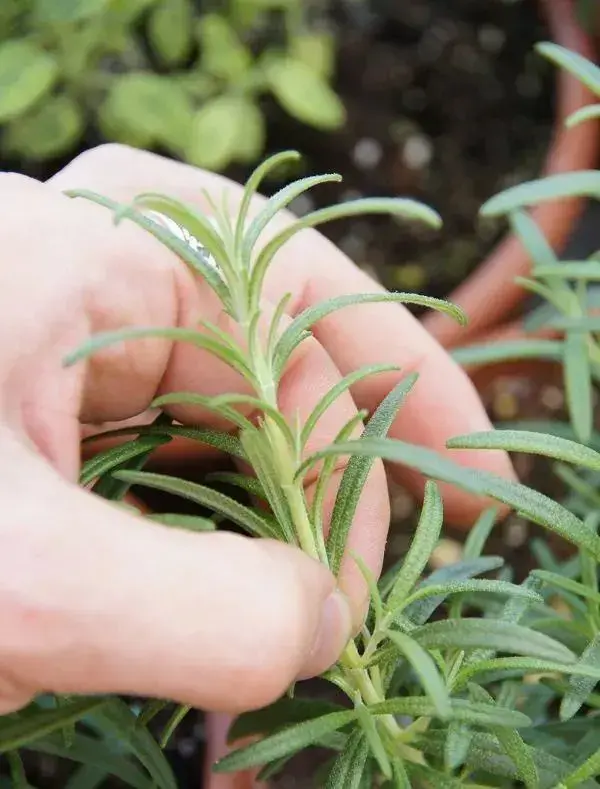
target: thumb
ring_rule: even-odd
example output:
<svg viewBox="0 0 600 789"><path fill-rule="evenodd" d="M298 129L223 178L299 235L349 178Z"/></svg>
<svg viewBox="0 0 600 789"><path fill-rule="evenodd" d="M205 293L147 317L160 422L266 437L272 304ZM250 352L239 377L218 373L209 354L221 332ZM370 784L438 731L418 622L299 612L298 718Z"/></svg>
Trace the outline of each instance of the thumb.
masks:
<svg viewBox="0 0 600 789"><path fill-rule="evenodd" d="M31 695L43 691L63 693L116 693L166 698L214 711L237 712L262 706L278 698L296 678L319 674L336 661L350 634L351 618L347 603L336 590L333 576L321 565L291 546L224 533L194 534L160 526L130 514L63 480L45 463L27 452L26 464L5 462L0 487L5 514L0 529L0 555L12 556L0 575L0 606L3 622L3 647L0 656L0 694L8 676L15 687Z"/></svg>

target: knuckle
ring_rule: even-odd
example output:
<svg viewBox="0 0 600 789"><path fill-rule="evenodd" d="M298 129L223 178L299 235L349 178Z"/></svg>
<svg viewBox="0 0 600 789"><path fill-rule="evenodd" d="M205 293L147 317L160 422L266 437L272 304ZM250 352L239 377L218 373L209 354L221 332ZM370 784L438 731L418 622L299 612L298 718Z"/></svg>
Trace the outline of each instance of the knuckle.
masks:
<svg viewBox="0 0 600 789"><path fill-rule="evenodd" d="M78 155L71 163L71 168L80 165L86 168L104 170L104 168L110 168L124 165L134 160L139 156L143 156L143 152L124 144L116 143L104 143L87 150Z"/></svg>

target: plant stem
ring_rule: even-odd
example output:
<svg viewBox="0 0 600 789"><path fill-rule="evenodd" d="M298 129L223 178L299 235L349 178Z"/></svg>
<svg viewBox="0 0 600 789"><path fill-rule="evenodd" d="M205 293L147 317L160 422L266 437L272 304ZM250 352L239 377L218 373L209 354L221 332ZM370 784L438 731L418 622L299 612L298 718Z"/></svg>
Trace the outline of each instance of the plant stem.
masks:
<svg viewBox="0 0 600 789"><path fill-rule="evenodd" d="M300 547L308 555L327 566L329 562L322 539L318 539L310 514L303 486L296 478L296 473L302 461L298 448L302 444L299 440L294 447L273 418L265 414L263 428L267 436L275 462L273 466L278 477L277 482L286 498ZM346 684L360 696L360 701L368 706L385 701L385 696L376 686L352 638L346 646L338 662ZM244 320L240 322L248 345L252 350L248 363L258 383L257 395L274 408L278 409L275 384L268 352L262 347L255 322ZM392 714L378 717L378 724L384 728L393 742L397 742L404 731ZM292 430L301 430L296 424Z"/></svg>

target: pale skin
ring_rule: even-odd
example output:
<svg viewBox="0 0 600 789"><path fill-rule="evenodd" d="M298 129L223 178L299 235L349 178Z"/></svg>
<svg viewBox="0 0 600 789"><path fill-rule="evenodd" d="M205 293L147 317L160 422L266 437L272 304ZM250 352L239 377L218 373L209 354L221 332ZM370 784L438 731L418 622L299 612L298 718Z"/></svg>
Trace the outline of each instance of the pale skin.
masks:
<svg viewBox="0 0 600 789"><path fill-rule="evenodd" d="M316 675L333 663L365 612L366 589L351 558L346 559L339 586L326 569L291 547L221 533L196 535L157 526L120 510L76 486L83 424L112 423L142 415L157 393L185 390L211 394L245 390L235 374L198 350L160 340L136 341L104 351L87 363L64 369L62 358L96 331L142 325L194 325L201 316L234 330L207 289L168 249L129 221L115 228L108 210L61 194L64 189L87 188L124 202L145 191L158 191L208 210L200 191L205 187L217 201L226 187L234 209L242 189L224 178L125 147L104 146L84 154L45 184L9 173L0 176L2 266L0 270L0 546L0 622L0 714L21 708L37 693L125 693L173 699L205 709L230 713L265 705L282 694L295 677ZM395 304L352 307L323 320L296 354L283 377L279 398L283 412L305 416L339 377L364 364L391 363L421 377L389 434L443 451L447 438L491 426L470 380L406 310ZM289 316L318 301L344 293L381 289L317 232L305 230L281 252L268 276L264 296L265 315L290 290ZM376 463L363 495L349 541L352 550L360 553L376 575L380 572L390 515L384 465ZM361 383L332 407L312 437L311 450L328 443L358 408L374 409L402 374L391 372ZM467 527L487 503L442 485L448 521ZM459 462L512 478L514 472L504 452L454 452L451 456ZM395 466L387 471L418 497L423 480ZM179 410L172 414L183 421L211 416ZM316 477L307 477L309 496ZM344 469L340 460L336 482Z"/></svg>

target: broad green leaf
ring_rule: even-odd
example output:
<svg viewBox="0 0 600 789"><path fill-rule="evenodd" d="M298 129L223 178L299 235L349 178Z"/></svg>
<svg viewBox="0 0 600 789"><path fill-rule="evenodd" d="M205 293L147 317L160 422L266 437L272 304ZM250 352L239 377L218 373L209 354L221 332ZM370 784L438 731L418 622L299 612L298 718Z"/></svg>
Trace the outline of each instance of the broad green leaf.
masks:
<svg viewBox="0 0 600 789"><path fill-rule="evenodd" d="M434 661L416 640L405 634L395 631L388 631L387 636L398 648L404 657L408 660L420 682L435 708L437 717L444 719L450 716L451 712L450 698L445 684Z"/></svg>
<svg viewBox="0 0 600 789"><path fill-rule="evenodd" d="M6 716L0 719L0 754L22 747L26 744L36 740L79 720L86 715L106 704L106 699L97 699L84 698L63 704L59 708L41 709L32 705L21 712L16 716Z"/></svg>
<svg viewBox="0 0 600 789"><path fill-rule="evenodd" d="M161 338L170 340L174 342L185 342L212 353L249 380L253 380L253 375L241 357L233 353L219 342L202 333L193 330L173 327L140 327L99 333L93 336L79 348L67 356L64 362L65 366L70 366L105 348L120 342L124 342L137 339L154 338ZM203 398L205 408L212 398Z"/></svg>
<svg viewBox="0 0 600 789"><path fill-rule="evenodd" d="M31 110L15 119L6 126L2 143L4 149L12 154L16 154L33 161L43 161L72 151L79 141L84 130L84 119L81 109L73 99L67 96L62 95L54 97L46 97L40 104L36 104Z"/></svg>
<svg viewBox="0 0 600 789"><path fill-rule="evenodd" d="M194 10L190 0L162 0L152 9L148 24L148 36L151 46L162 62L169 66L173 66L182 63L187 57L190 51L193 40L193 32L192 23Z"/></svg>
<svg viewBox="0 0 600 789"><path fill-rule="evenodd" d="M130 130L135 134L140 134L153 143L159 143L177 151L183 151L189 143L192 134L193 116L193 107L187 94L177 82L169 77L148 72L137 72L131 71L115 77L112 82L105 101L106 111L116 126L117 135L122 128L125 134Z"/></svg>
<svg viewBox="0 0 600 789"><path fill-rule="evenodd" d="M524 183L510 188L493 197L484 204L480 210L481 215L487 217L494 217L516 209L535 205L541 202L569 197L583 197L600 198L600 174L595 170L582 171L560 173Z"/></svg>
<svg viewBox="0 0 600 789"><path fill-rule="evenodd" d="M298 471L299 477L309 467L322 458L332 455L358 455L378 457L416 469L426 476L455 485L469 492L494 498L511 506L525 517L548 528L573 543L587 550L595 557L600 557L600 538L586 527L581 520L553 500L521 484L504 479L485 471L477 471L459 466L448 459L427 448L391 439L366 439L335 444L323 449L306 459Z"/></svg>
<svg viewBox="0 0 600 789"><path fill-rule="evenodd" d="M191 164L208 169L218 171L223 169L235 158L239 148L240 135L243 128L244 116L247 112L247 100L233 95L224 94L208 100L196 113L194 117L188 144L185 150L187 159Z"/></svg>
<svg viewBox="0 0 600 789"><path fill-rule="evenodd" d="M240 96L238 104L238 132L234 160L243 164L249 164L254 162L262 156L265 147L267 134L266 120L261 108L257 102Z"/></svg>
<svg viewBox="0 0 600 789"><path fill-rule="evenodd" d="M174 494L207 507L229 519L256 537L277 538L276 527L265 517L260 515L253 510L220 493L202 485L190 482L166 475L147 472L125 471L117 471L114 476L127 482L132 485L141 485Z"/></svg>
<svg viewBox="0 0 600 789"><path fill-rule="evenodd" d="M435 483L428 481L425 487L424 500L417 528L409 549L386 602L387 607L391 611L400 606L416 584L425 568L438 541L443 523L443 503L438 487Z"/></svg>
<svg viewBox="0 0 600 789"><path fill-rule="evenodd" d="M307 747L325 735L339 730L356 720L356 710L351 710L340 712L335 712L290 726L257 742L232 752L217 762L213 768L216 773L229 772L234 772L261 765L290 754L296 753Z"/></svg>
<svg viewBox="0 0 600 789"><path fill-rule="evenodd" d="M544 660L571 663L575 661L575 656L569 649L559 642L543 634L522 626L508 622L473 618L464 618L458 621L452 620L441 620L422 625L410 634L425 649L437 649L456 648L466 650L478 648L492 648L500 652L532 657Z"/></svg>
<svg viewBox="0 0 600 789"><path fill-rule="evenodd" d="M577 436L581 442L586 443L590 440L593 427L593 395L591 375L591 366L588 345L588 335L574 331L567 333L564 342L564 357L563 370L567 404L570 418Z"/></svg>
<svg viewBox="0 0 600 789"><path fill-rule="evenodd" d="M503 751L512 759L518 772L519 777L528 789L539 789L538 771L530 749L525 743L516 729L500 726L491 726L490 730L497 738ZM472 698L476 701L481 703L496 704L495 700L485 689L475 685L470 685L469 689Z"/></svg>
<svg viewBox="0 0 600 789"><path fill-rule="evenodd" d="M377 364L362 367L357 370L352 372L345 376L332 387L321 399L307 418L302 430L301 439L302 446L304 446L320 419L335 402L337 399L357 383L369 377L383 373L401 371L396 365Z"/></svg>
<svg viewBox="0 0 600 789"><path fill-rule="evenodd" d="M441 299L408 293L397 292L394 293L346 294L320 303L306 309L295 318L287 328L280 338L275 350L274 371L277 378L282 374L284 367L292 352L313 325L329 315L343 308L364 304L389 302L403 304L410 304L438 310L452 317L462 324L467 320L461 310L453 305Z"/></svg>
<svg viewBox="0 0 600 789"><path fill-rule="evenodd" d="M463 549L463 556L465 560L477 559L483 552L486 543L496 522L498 512L496 508L491 507L483 511L470 531L465 541Z"/></svg>
<svg viewBox="0 0 600 789"><path fill-rule="evenodd" d="M69 746L65 745L63 737L58 732L22 746L23 750L47 755L69 760L84 765L73 777L64 789L90 789L95 783L84 783L84 780L90 780L94 770L105 778L108 776L136 789L153 789L157 785L128 757L117 753L104 741L76 732Z"/></svg>
<svg viewBox="0 0 600 789"><path fill-rule="evenodd" d="M361 729L356 729L348 738L343 749L335 759L325 785L325 789L360 789L361 781L369 754L369 747L366 739Z"/></svg>
<svg viewBox="0 0 600 789"><path fill-rule="evenodd" d="M329 79L332 75L335 63L335 37L329 32L312 31L294 33L289 44L289 51L293 58L301 61L319 74L323 79Z"/></svg>
<svg viewBox="0 0 600 789"><path fill-rule="evenodd" d="M348 536L359 500L374 460L368 457L351 457L347 465L340 483L330 521L330 528L326 546L331 570L336 575L339 571ZM413 374L400 381L381 403L364 429L361 439L385 436L390 428L402 404L417 380L417 375Z"/></svg>
<svg viewBox="0 0 600 789"><path fill-rule="evenodd" d="M108 438L117 438L135 434L141 437L159 435L190 440L210 446L243 460L247 460L239 439L228 433L216 430L183 426L184 425L160 425L156 424L150 425L134 426L106 431L86 437L83 441L84 444Z"/></svg>
<svg viewBox="0 0 600 789"><path fill-rule="evenodd" d="M84 463L80 472L79 485L86 486L95 479L109 472L123 463L138 456L143 455L156 448L167 443L171 440L168 436L154 435L136 439L115 447L110 448L96 455Z"/></svg>
<svg viewBox="0 0 600 789"><path fill-rule="evenodd" d="M568 71L572 74L600 98L600 68L587 58L567 48L554 43L546 42L536 44L536 51L563 69Z"/></svg>
<svg viewBox="0 0 600 789"><path fill-rule="evenodd" d="M93 715L94 722L106 736L115 737L132 752L148 771L159 789L177 789L176 781L171 768L159 745L147 728L138 724L136 717L126 703L117 698L112 698L109 704L98 710Z"/></svg>
<svg viewBox="0 0 600 789"><path fill-rule="evenodd" d="M188 265L193 272L200 274L218 296L222 304L227 308L230 304L230 297L229 290L219 274L207 263L203 255L197 252L186 242L156 222L127 206L88 190L66 190L65 194L73 198L83 198L112 210L115 214L116 221L120 218L127 218L150 233Z"/></svg>
<svg viewBox="0 0 600 789"><path fill-rule="evenodd" d="M100 14L106 10L111 0L34 0L33 11L36 21L44 25L49 25L79 22Z"/></svg>
<svg viewBox="0 0 600 789"><path fill-rule="evenodd" d="M577 713L585 702L597 683L598 679L582 676L572 675L569 684L569 688L561 701L560 712L560 719L564 721L573 718ZM600 670L600 634L597 633L582 654L577 663L578 666L594 666Z"/></svg>
<svg viewBox="0 0 600 789"><path fill-rule="evenodd" d="M25 40L13 39L0 43L0 123L5 123L21 115L35 105L42 97L50 92L58 76L59 69L56 60L48 53Z"/></svg>
<svg viewBox="0 0 600 789"><path fill-rule="evenodd" d="M267 59L265 65L266 77L270 88L277 100L287 112L299 121L322 130L333 130L342 126L346 117L344 106L340 99L327 83L316 71L301 60L288 56L272 56Z"/></svg>
<svg viewBox="0 0 600 789"><path fill-rule="evenodd" d="M236 32L225 16L214 13L203 12L198 23L198 30L201 48L201 63L204 71L219 79L238 84L252 65L252 55L248 48L243 44Z"/></svg>
<svg viewBox="0 0 600 789"><path fill-rule="evenodd" d="M298 221L275 234L273 238L266 243L259 253L254 267L251 284L253 298L256 300L262 289L265 275L276 253L295 235L303 229L316 227L335 220L368 215L386 215L398 220L418 221L433 228L439 228L442 224L441 218L437 212L420 202L409 198L363 198L343 202L308 213Z"/></svg>
<svg viewBox="0 0 600 789"><path fill-rule="evenodd" d="M345 711L340 705L329 701L298 697L291 699L287 697L283 697L269 706L253 711L241 714L233 722L228 731L227 740L229 744L241 739L257 735L263 735L268 734L288 726L321 717L332 713Z"/></svg>
<svg viewBox="0 0 600 789"><path fill-rule="evenodd" d="M216 528L214 521L204 517L174 513L154 513L146 517L150 520L154 521L162 525L194 532L207 532L214 531Z"/></svg>
<svg viewBox="0 0 600 789"><path fill-rule="evenodd" d="M449 439L446 444L447 448L466 449L503 449L510 452L524 452L537 454L595 470L600 471L600 453L582 444L560 437L539 432L498 429L497 430L473 433Z"/></svg>
<svg viewBox="0 0 600 789"><path fill-rule="evenodd" d="M515 361L525 359L542 359L554 361L562 361L563 355L563 342L556 340L533 340L525 339L493 343L474 344L462 348L458 348L451 351L452 358L459 364L463 366L480 365L505 361Z"/></svg>
<svg viewBox="0 0 600 789"><path fill-rule="evenodd" d="M471 702L467 700L452 698L451 703L451 709L449 719L477 725L488 726L492 725L507 726L517 728L531 726L531 721L527 716L518 711L500 707L494 704ZM406 697L392 698L377 704L370 705L368 709L374 715L404 715L412 717L436 717L435 708L428 698L404 696Z"/></svg>
<svg viewBox="0 0 600 789"><path fill-rule="evenodd" d="M388 779L392 777L392 771L391 764L375 720L365 705L360 700L356 707L357 721L366 738L372 755L379 767L381 774Z"/></svg>

